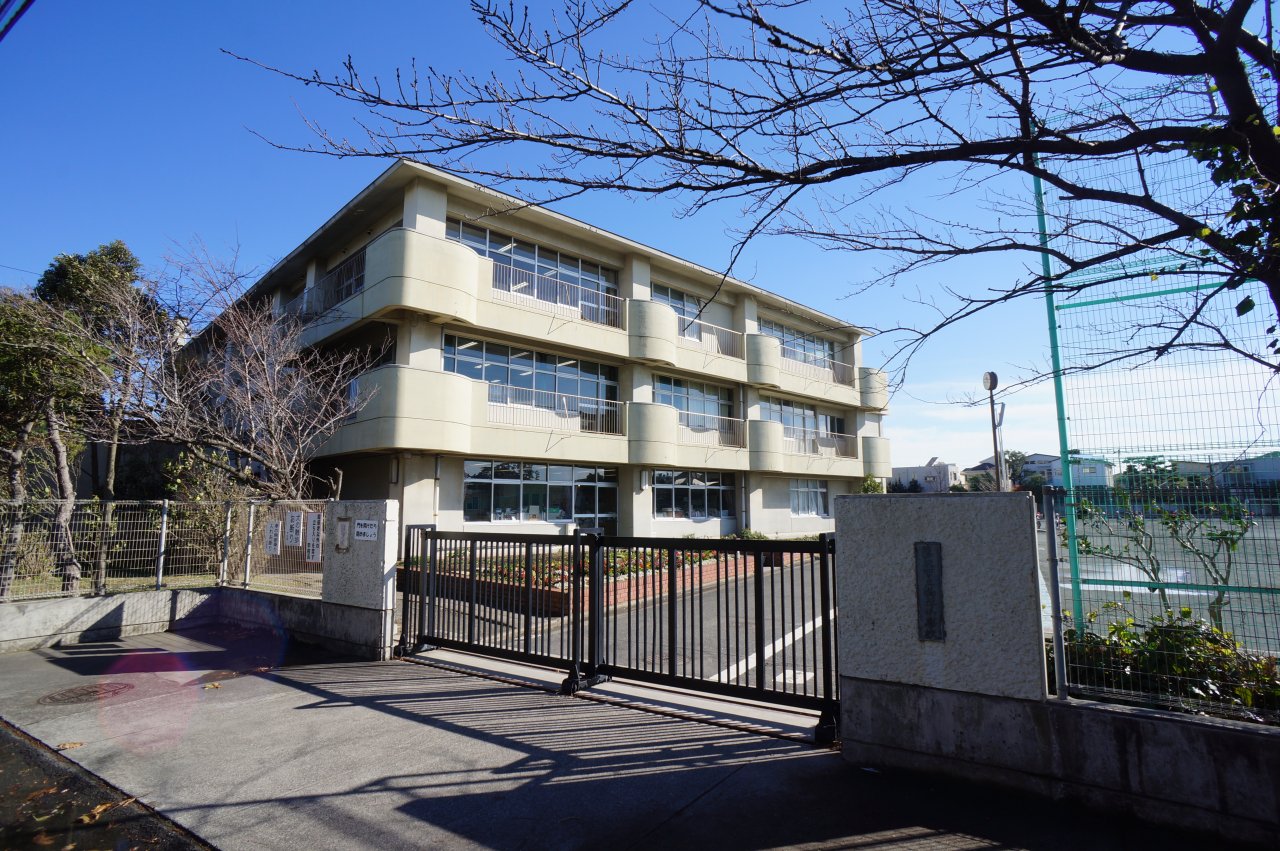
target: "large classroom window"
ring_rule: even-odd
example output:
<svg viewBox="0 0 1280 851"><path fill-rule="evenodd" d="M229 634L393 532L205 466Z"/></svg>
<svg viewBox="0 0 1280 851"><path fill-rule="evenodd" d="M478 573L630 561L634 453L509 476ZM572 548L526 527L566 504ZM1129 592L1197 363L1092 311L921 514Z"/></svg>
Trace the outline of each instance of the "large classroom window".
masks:
<svg viewBox="0 0 1280 851"><path fill-rule="evenodd" d="M662 285L654 284L651 289L651 297L653 301L664 304L672 308L676 315L681 318L680 330L683 335L695 339L700 339L700 327L690 320L698 319L698 313L702 305L701 301L695 297L680 290Z"/></svg>
<svg viewBox="0 0 1280 851"><path fill-rule="evenodd" d="M491 260L499 267L509 267L510 271L499 276L495 270L495 286L553 303L581 307L585 319L618 327L617 272L600 264L449 217L446 223L446 238L463 244Z"/></svg>
<svg viewBox="0 0 1280 851"><path fill-rule="evenodd" d="M652 474L652 487L654 498L654 517L668 519L692 519L697 520L735 516L735 498L736 478L734 473L696 470L654 470Z"/></svg>
<svg viewBox="0 0 1280 851"><path fill-rule="evenodd" d="M787 428L827 434L846 434L844 417L819 412L815 406L772 397L761 397L762 418L767 421L779 422Z"/></svg>
<svg viewBox="0 0 1280 851"><path fill-rule="evenodd" d="M511 461L485 460L465 460L464 466L463 505L465 522L526 521L575 522L582 527L602 526L608 530L616 530L618 472L616 468L592 467Z"/></svg>
<svg viewBox="0 0 1280 851"><path fill-rule="evenodd" d="M803 332L795 328L765 319L759 319L758 326L760 333L777 338L781 343L783 357L823 367L829 367L836 358L835 343Z"/></svg>
<svg viewBox="0 0 1280 851"><path fill-rule="evenodd" d="M444 340L444 371L457 373L478 380L502 386L591 399L618 401L617 368L575 358L534 351L520 347L446 334ZM535 400L535 393L529 393L530 400ZM520 394L512 394L513 400ZM536 400L528 404L539 404Z"/></svg>
<svg viewBox="0 0 1280 851"><path fill-rule="evenodd" d="M654 376L654 399L657 404L673 406L682 412L681 421L684 425L703 426L706 417L732 418L734 414L734 394L731 388L702 382L664 376Z"/></svg>
<svg viewBox="0 0 1280 851"><path fill-rule="evenodd" d="M791 514L795 516L828 516L828 491L827 482L823 480L803 479L792 479L789 486Z"/></svg>

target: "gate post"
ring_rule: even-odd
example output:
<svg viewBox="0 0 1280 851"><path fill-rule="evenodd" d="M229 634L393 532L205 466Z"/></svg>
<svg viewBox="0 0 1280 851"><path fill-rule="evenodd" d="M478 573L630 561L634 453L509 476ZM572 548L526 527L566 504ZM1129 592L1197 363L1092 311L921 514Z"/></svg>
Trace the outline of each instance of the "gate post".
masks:
<svg viewBox="0 0 1280 851"><path fill-rule="evenodd" d="M405 532L403 568L404 580L401 584L402 603L401 624L401 637L394 653L401 657L417 653L429 648L426 641L428 631L426 621L427 613L434 602L428 595L428 543L432 560L435 554L435 524L407 525ZM414 583L410 569L416 559L418 570L418 581Z"/></svg>
<svg viewBox="0 0 1280 851"><path fill-rule="evenodd" d="M608 677L599 673L603 648L603 562L602 553L603 529L575 529L572 556L573 564L571 602L571 665L567 676L560 688L561 695L571 695L582 689L607 681ZM589 618L588 655L584 665L583 650L583 623L584 613ZM589 607L583 593L583 574L588 575L591 598ZM583 558L583 542L587 547L586 564Z"/></svg>
<svg viewBox="0 0 1280 851"><path fill-rule="evenodd" d="M824 705L814 732L815 743L822 745L832 744L839 736L839 699L835 691L835 669L838 663L834 650L832 614L833 598L833 574L831 562L835 547L835 536L831 533L820 533L819 538L820 547L819 562L820 573L821 641L823 658L822 673L822 684Z"/></svg>

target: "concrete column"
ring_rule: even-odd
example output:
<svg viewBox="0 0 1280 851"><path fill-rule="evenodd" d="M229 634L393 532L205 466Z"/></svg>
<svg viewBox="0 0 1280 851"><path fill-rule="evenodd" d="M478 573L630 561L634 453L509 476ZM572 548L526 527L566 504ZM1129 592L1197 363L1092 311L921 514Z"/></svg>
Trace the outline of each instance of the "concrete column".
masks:
<svg viewBox="0 0 1280 851"><path fill-rule="evenodd" d="M624 263L619 282L619 293L621 297L632 299L647 300L651 298L651 267L648 259L638 255L628 255Z"/></svg>
<svg viewBox="0 0 1280 851"><path fill-rule="evenodd" d="M304 289L308 291L313 289L325 272L322 262L318 258L314 258L308 261L305 276L305 280Z"/></svg>
<svg viewBox="0 0 1280 851"><path fill-rule="evenodd" d="M653 372L647 365L639 364L631 364L620 367L620 382L626 395L626 401L649 403L654 401L653 382Z"/></svg>
<svg viewBox="0 0 1280 851"><path fill-rule="evenodd" d="M422 179L417 179L406 187L404 195L404 227L408 229L443 239L445 235L447 208L447 193L445 188Z"/></svg>
<svg viewBox="0 0 1280 851"><path fill-rule="evenodd" d="M739 298L733 309L734 330L749 334L758 333L758 320L757 303L754 296L744 293Z"/></svg>

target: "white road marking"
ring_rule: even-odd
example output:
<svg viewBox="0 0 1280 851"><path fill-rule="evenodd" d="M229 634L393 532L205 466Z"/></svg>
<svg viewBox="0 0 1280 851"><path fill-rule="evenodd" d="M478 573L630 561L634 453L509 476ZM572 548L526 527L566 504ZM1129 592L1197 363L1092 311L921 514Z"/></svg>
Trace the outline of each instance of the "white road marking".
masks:
<svg viewBox="0 0 1280 851"><path fill-rule="evenodd" d="M784 650L818 628L821 624L821 618L817 618L802 626L797 628L787 635L777 640L767 647L764 652L764 660L766 661ZM746 658L719 672L715 679L720 682L734 682L759 664L756 654L752 653ZM829 616L834 623L835 612L833 611Z"/></svg>

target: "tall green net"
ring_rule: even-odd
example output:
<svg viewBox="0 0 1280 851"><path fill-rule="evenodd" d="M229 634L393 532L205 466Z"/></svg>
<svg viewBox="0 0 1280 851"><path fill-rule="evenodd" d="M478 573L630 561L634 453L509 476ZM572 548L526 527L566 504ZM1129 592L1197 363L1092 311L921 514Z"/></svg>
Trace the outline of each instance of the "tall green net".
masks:
<svg viewBox="0 0 1280 851"><path fill-rule="evenodd" d="M1280 651L1280 391L1268 344L1275 336L1276 315L1265 287L1252 280L1230 290L1204 247L1188 240L1145 249L1076 272L1067 261L1054 264L1049 309L1059 385L1066 492L1062 601L1066 609L1068 678L1072 692L1280 722L1280 681L1275 664ZM1229 205L1228 191L1208 179L1209 167L1178 151L1128 160L1096 160L1046 164L1088 186L1107 186L1198 212L1211 220ZM1120 242L1149 240L1169 224L1128 208L1070 197L1047 186L1044 192L1045 237L1051 252L1075 259L1101 256Z"/></svg>

